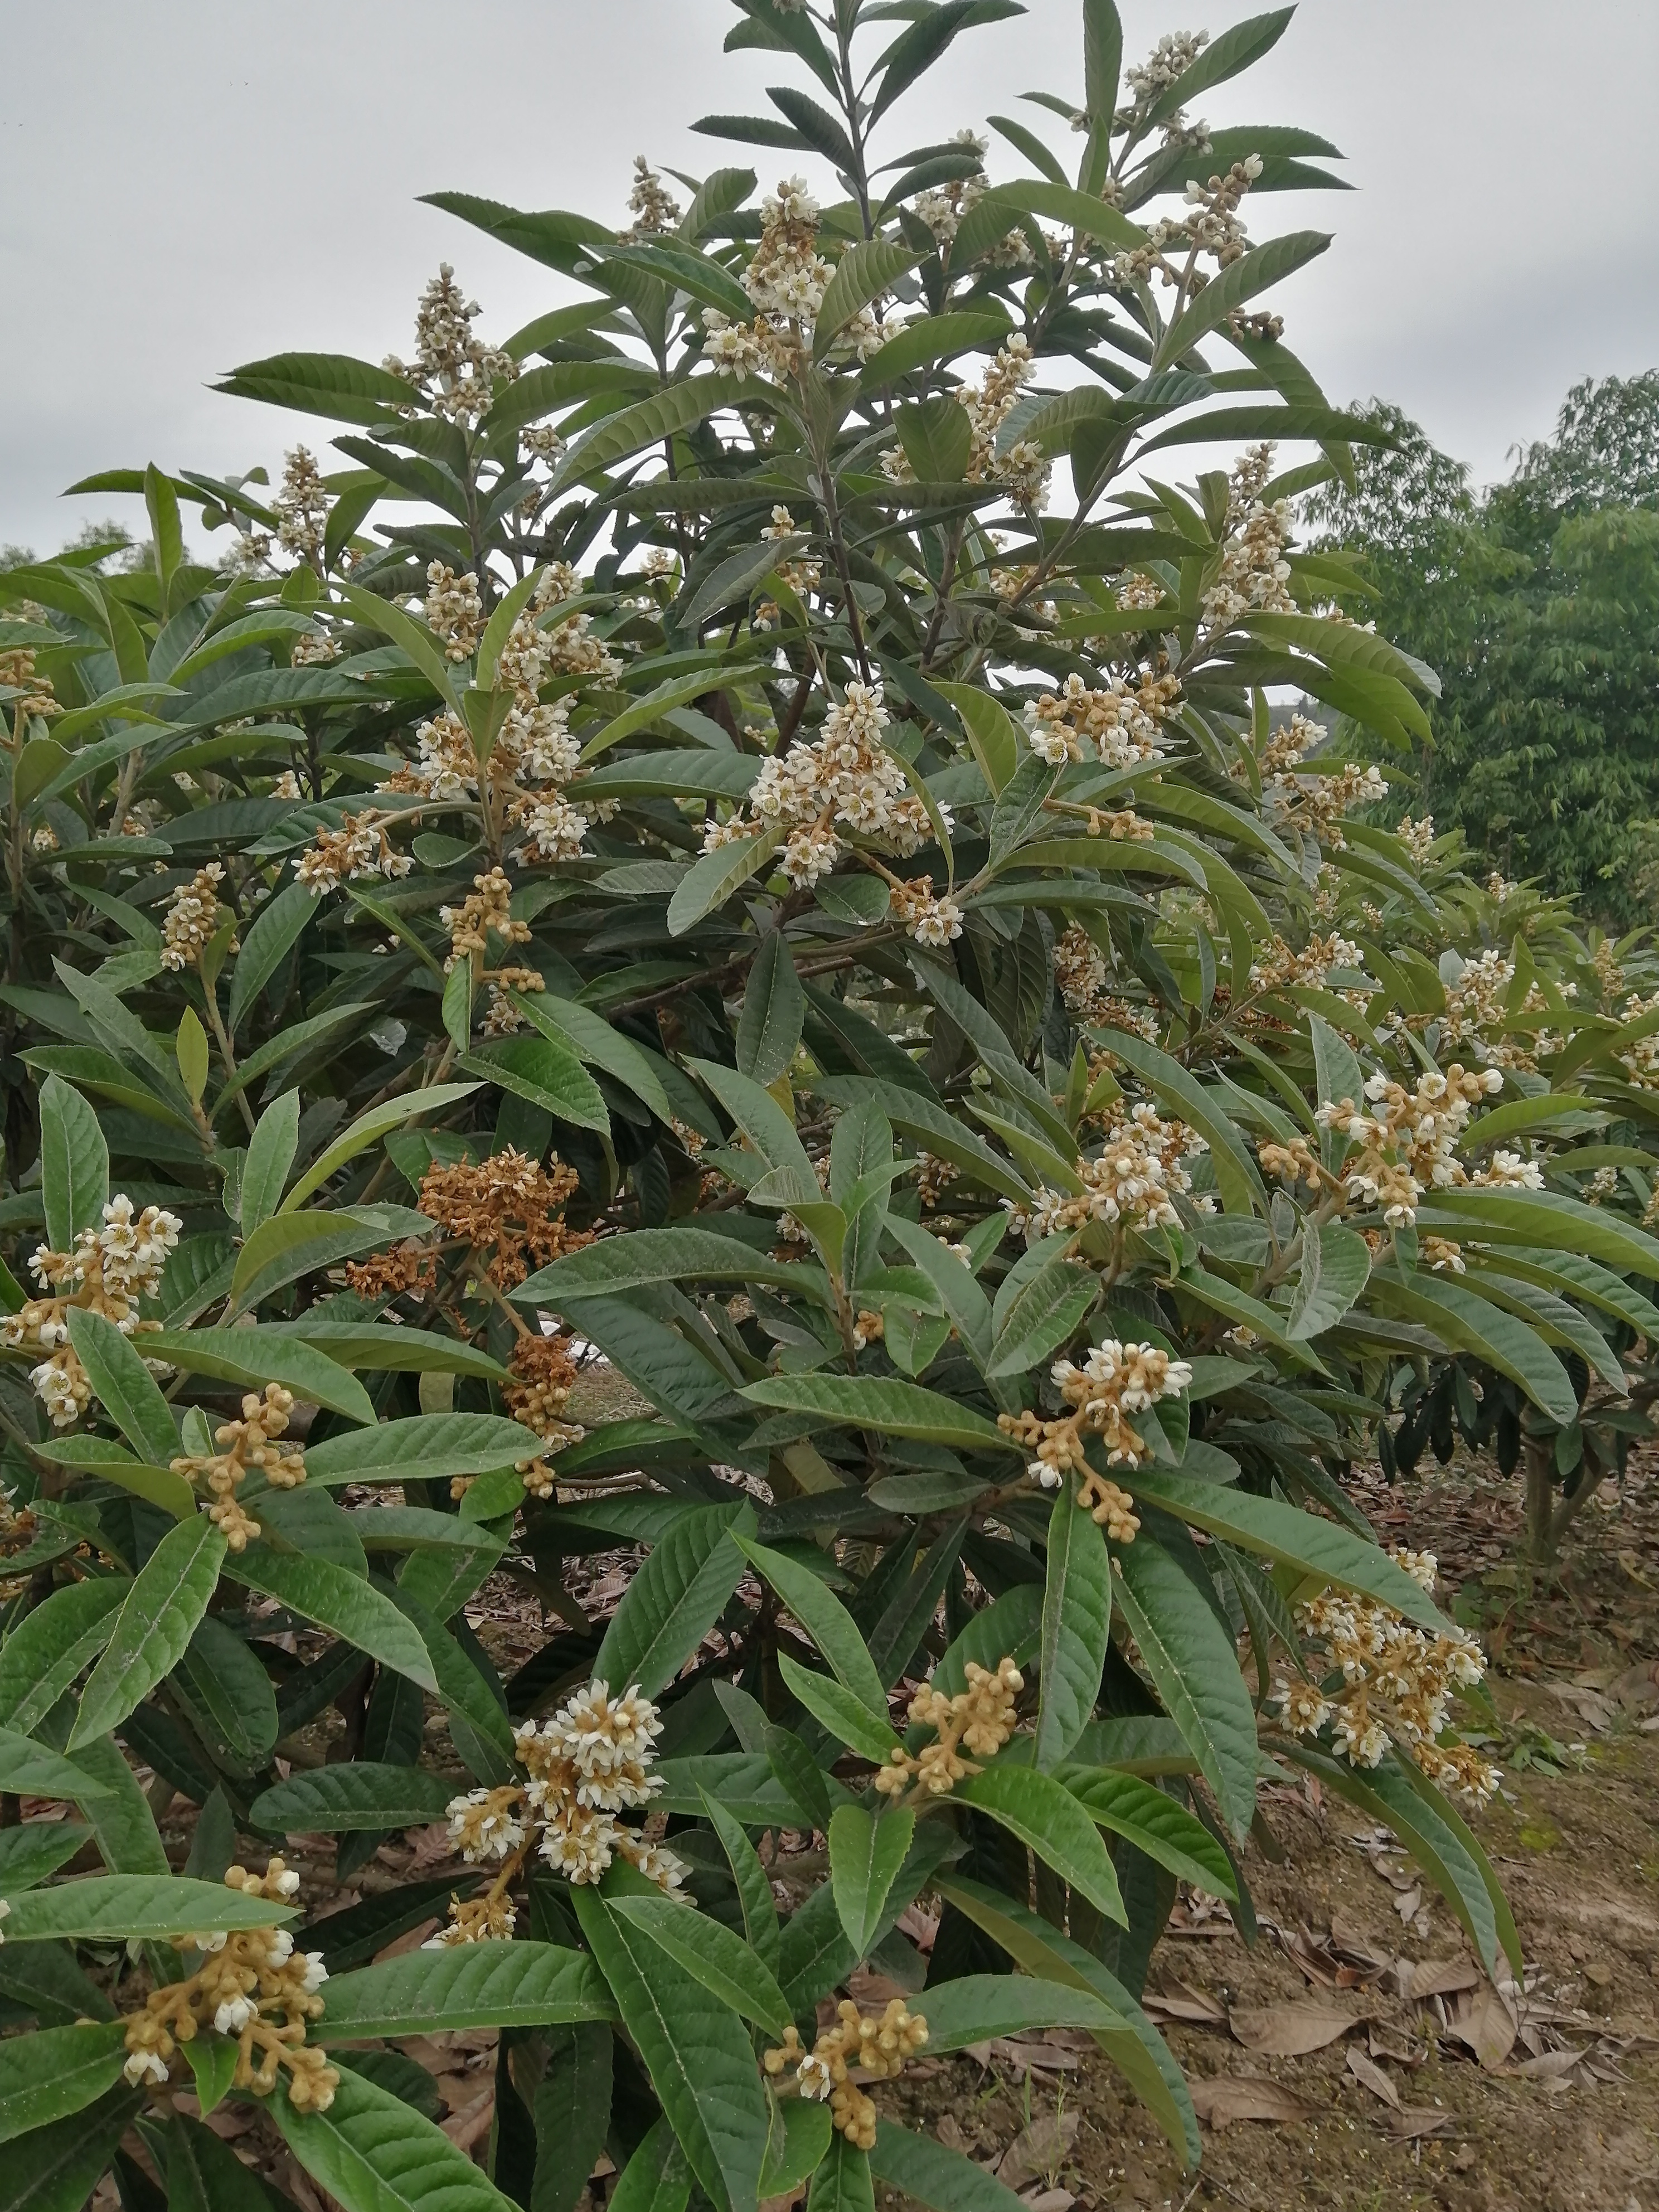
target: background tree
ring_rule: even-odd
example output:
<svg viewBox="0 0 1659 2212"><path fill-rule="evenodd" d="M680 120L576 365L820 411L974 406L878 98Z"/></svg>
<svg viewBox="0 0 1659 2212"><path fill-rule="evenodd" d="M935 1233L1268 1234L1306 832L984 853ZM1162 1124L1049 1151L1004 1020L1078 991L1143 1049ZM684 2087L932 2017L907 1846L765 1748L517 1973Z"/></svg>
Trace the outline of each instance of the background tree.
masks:
<svg viewBox="0 0 1659 2212"><path fill-rule="evenodd" d="M1532 878L1550 895L1576 894L1613 927L1631 928L1651 915L1659 805L1659 371L1634 379L1583 382L1567 396L1553 436L1525 450L1510 480L1481 495L1471 490L1466 472L1396 409L1375 402L1369 412L1396 434L1394 447L1366 447L1357 458L1357 484L1322 486L1309 503L1330 542L1363 554L1380 628L1438 673L1443 687L1431 744L1415 748L1419 804L1506 876Z"/></svg>

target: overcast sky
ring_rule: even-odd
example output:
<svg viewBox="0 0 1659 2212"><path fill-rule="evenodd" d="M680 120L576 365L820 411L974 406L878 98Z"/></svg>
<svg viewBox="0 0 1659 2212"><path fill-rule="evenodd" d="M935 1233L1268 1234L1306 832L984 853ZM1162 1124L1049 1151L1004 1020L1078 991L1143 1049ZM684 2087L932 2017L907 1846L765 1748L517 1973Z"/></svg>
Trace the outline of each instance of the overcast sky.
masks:
<svg viewBox="0 0 1659 2212"><path fill-rule="evenodd" d="M441 258L484 306L480 331L502 337L568 294L559 278L416 199L421 191L459 188L525 207L565 206L621 222L634 153L690 172L753 159L765 184L799 157L723 147L687 128L705 109L765 111L764 84L790 81L785 57L720 52L735 10L724 0L3 0L6 65L0 85L0 248L9 310L0 380L0 538L50 550L94 514L142 522L137 502L58 497L76 477L107 466L275 467L296 436L321 446L324 425L211 393L209 380L237 364L288 347L380 356L410 349L414 298ZM1297 122L1342 147L1354 192L1274 196L1249 210L1254 233L1310 226L1335 232L1334 249L1274 295L1291 343L1338 402L1376 392L1400 403L1484 481L1506 473L1510 446L1547 433L1571 382L1659 365L1659 258L1653 246L1659 155L1651 109L1659 75L1659 4L1626 0L1308 0L1268 59L1198 104L1210 123ZM1030 88L1081 93L1077 0L1031 0L1027 16L969 33L877 140L884 157L1000 111L1047 129L1069 164L1079 142L1015 95ZM1172 27L1222 27L1244 14L1124 0L1131 57ZM994 141L993 177L1026 172L1023 158Z"/></svg>

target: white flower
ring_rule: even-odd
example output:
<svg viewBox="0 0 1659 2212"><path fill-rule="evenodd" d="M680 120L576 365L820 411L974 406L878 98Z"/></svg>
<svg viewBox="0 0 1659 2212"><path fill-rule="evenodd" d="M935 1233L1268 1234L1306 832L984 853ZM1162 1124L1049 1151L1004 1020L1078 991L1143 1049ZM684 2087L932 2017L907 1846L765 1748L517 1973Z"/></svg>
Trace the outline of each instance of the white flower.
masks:
<svg viewBox="0 0 1659 2212"><path fill-rule="evenodd" d="M123 2067L123 2075L131 2086L139 2087L149 2081L159 2084L167 2082L168 2071L167 2064L154 2051L138 2051L129 2056Z"/></svg>
<svg viewBox="0 0 1659 2212"><path fill-rule="evenodd" d="M238 2037L257 2015L257 2007L245 1996L237 1996L221 2003L216 2011L213 2024L216 2032L224 2036Z"/></svg>

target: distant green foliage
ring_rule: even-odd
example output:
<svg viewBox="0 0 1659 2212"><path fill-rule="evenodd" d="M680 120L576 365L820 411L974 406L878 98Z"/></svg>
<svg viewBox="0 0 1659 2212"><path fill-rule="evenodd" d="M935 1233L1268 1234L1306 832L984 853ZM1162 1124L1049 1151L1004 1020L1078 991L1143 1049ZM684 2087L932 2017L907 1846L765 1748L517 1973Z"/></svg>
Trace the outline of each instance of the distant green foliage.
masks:
<svg viewBox="0 0 1659 2212"><path fill-rule="evenodd" d="M1398 410L1375 404L1371 411L1398 431L1398 446L1360 449L1356 488L1323 487L1311 502L1331 541L1365 555L1366 573L1381 588L1378 627L1438 672L1443 685L1431 748L1419 749L1419 804L1508 877L1532 878L1549 895L1577 894L1607 925L1625 930L1652 918L1659 862L1659 371L1634 379L1584 382L1567 395L1553 438L1528 447L1510 480L1480 496L1469 489L1467 470L1438 451Z"/></svg>

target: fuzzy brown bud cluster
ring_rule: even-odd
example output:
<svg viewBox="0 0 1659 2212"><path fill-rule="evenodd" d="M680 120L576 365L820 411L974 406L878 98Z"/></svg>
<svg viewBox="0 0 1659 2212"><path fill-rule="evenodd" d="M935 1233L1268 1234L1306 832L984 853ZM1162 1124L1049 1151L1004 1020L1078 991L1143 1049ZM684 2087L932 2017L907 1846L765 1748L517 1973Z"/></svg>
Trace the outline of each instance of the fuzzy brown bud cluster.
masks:
<svg viewBox="0 0 1659 2212"><path fill-rule="evenodd" d="M249 1473L259 1474L270 1486L280 1489L297 1488L306 1479L302 1451L278 1447L276 1440L285 1433L295 1402L293 1394L277 1383L267 1383L263 1397L251 1391L241 1400L241 1419L223 1424L214 1433L220 1449L216 1455L185 1455L171 1461L172 1471L206 1487L213 1500L208 1516L224 1533L230 1550L240 1553L262 1530L241 1504L238 1494Z"/></svg>
<svg viewBox="0 0 1659 2212"><path fill-rule="evenodd" d="M875 2144L878 2114L872 2100L853 2078L854 2069L872 2079L895 2079L902 2072L905 2062L927 2045L927 2027L925 2016L911 2013L902 1998L893 1998L879 2017L863 2014L850 1999L839 2002L836 2025L819 2033L811 2052L806 2051L793 2025L786 2030L782 2044L765 2051L763 2062L767 2075L775 2080L787 2069L794 2071L796 2093L803 2098L830 2101L833 2124L855 2148L868 2151Z"/></svg>
<svg viewBox="0 0 1659 2212"><path fill-rule="evenodd" d="M553 1157L548 1169L509 1146L477 1163L432 1164L420 1186L420 1210L451 1236L471 1244L497 1289L509 1291L525 1280L531 1261L538 1268L592 1241L592 1233L568 1229L560 1215L577 1184L576 1173Z"/></svg>
<svg viewBox="0 0 1659 2212"><path fill-rule="evenodd" d="M264 2096L275 2090L279 2068L288 2069L288 2100L296 2111L325 2112L332 2102L340 2077L321 2051L307 2045L307 2021L320 2017L325 2007L319 1992L328 1978L320 1952L297 1954L288 1929L272 1926L230 1932L213 1930L179 1941L179 1949L194 1949L202 1961L191 1976L154 1990L141 2009L126 2017L124 2075L132 2087L166 2085L179 2047L208 2031L234 2040L239 2048L232 2086ZM234 1865L225 1875L227 1887L284 1905L298 1893L299 1877L274 1856L261 1876Z"/></svg>
<svg viewBox="0 0 1659 2212"><path fill-rule="evenodd" d="M936 1739L916 1755L896 1745L874 1777L877 1791L896 1799L914 1789L933 1797L948 1794L958 1781L980 1769L962 1751L983 1758L993 1756L1012 1735L1016 1724L1015 1701L1025 1683L1012 1656L1005 1656L994 1672L969 1661L964 1669L966 1689L951 1697L929 1684L914 1694L908 1711L911 1724L933 1729Z"/></svg>

